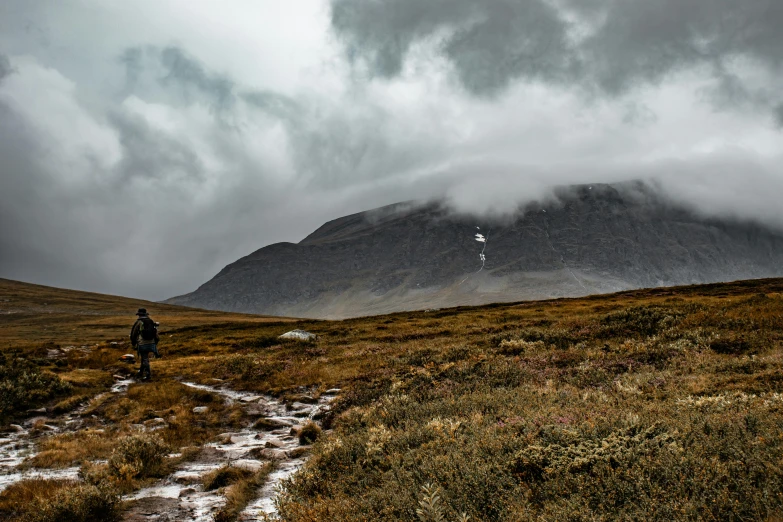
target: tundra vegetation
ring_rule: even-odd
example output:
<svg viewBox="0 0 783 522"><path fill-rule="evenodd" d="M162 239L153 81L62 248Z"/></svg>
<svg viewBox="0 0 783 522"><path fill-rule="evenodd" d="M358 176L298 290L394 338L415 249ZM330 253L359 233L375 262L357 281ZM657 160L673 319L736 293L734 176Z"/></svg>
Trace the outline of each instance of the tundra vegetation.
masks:
<svg viewBox="0 0 783 522"><path fill-rule="evenodd" d="M195 310L148 303L154 318L162 323L161 359L153 362L153 383L130 385L126 394L97 395L112 385L112 376L130 373L118 357L130 350L125 337L139 302L0 281L0 317L3 352L0 386L25 400L1 402L4 425L26 417L28 409L78 410L86 426L76 433L38 436L38 455L24 464L31 467L83 466L80 482L27 480L0 493L0 517L9 520L53 520L65 513L69 520L116 520L124 509L119 497L168 472L177 459L193 458L201 446L228 428L246 423L241 411L212 394L183 386L182 380L214 385L216 378L236 389L269 393L287 401L301 400L304 388L317 395L337 386L342 390L320 432L313 426L299 436L314 444L306 466L287 483L277 503L279 519L290 522L387 520L460 521L595 520L783 520L783 280L762 280L726 284L634 291L604 296L402 313L341 321L287 320ZM225 488L230 501L218 517L232 521L273 467L253 473L226 468L209 477L209 487ZM277 336L296 327L319 335L312 343L280 341ZM166 427L141 435L132 427L162 418ZM196 415L192 408L206 405L208 413Z"/></svg>

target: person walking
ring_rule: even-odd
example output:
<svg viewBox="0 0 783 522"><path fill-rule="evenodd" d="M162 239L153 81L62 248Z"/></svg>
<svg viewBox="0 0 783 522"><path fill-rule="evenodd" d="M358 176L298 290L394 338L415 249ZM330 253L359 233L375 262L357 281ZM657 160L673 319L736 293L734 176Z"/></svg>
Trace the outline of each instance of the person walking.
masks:
<svg viewBox="0 0 783 522"><path fill-rule="evenodd" d="M151 372L149 359L151 352L157 359L159 355L157 347L159 340L157 329L157 324L149 316L145 308L139 308L136 314L138 317L131 330L130 337L131 344L138 352L141 363L138 375L140 379L145 381L151 379Z"/></svg>

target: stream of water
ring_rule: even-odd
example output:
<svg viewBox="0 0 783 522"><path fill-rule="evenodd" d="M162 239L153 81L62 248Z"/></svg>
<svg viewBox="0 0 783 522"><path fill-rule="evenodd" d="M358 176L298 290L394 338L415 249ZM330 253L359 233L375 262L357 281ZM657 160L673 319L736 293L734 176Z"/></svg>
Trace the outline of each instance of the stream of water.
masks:
<svg viewBox="0 0 783 522"><path fill-rule="evenodd" d="M260 521L263 513L272 515L275 511L274 500L281 482L298 470L306 460L299 448L299 441L291 429L301 425L327 409L338 390L330 390L317 401L297 402L287 405L271 397L236 391L226 388L183 382L185 386L218 394L228 402L239 404L247 411L251 410L268 420L268 429L245 428L238 431L221 434L218 441L204 445L200 454L195 460L181 464L175 472L152 486L128 495L125 500L132 501L130 510L125 514L125 522L146 521L179 521L210 522L216 511L224 505L226 500L220 491L204 491L201 484L205 475L227 464L255 471L271 460L277 466L259 490L256 497L241 514L239 520L249 522ZM55 417L42 415L28 419L21 425L14 425L9 433L0 434L0 491L21 480L34 478L57 479L78 479L79 468L49 469L26 468L22 465L26 459L36 455L36 445L40 436L77 431L83 427L83 413L89 407L89 403L73 412ZM123 379L117 381L110 391L93 398L91 402L112 394L124 394L133 379Z"/></svg>

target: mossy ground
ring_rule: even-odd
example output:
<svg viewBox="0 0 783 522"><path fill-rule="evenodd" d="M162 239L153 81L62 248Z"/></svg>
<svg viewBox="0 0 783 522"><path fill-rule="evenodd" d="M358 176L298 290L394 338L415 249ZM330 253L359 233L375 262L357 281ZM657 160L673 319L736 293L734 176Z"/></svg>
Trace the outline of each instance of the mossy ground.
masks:
<svg viewBox="0 0 783 522"><path fill-rule="evenodd" d="M154 383L132 385L126 396L110 396L87 407L104 431L41 440L47 466L111 457L117 437L130 435L131 425L162 417L168 425L155 433L171 450L199 445L226 428L244 422L219 400L181 385L178 380L217 383L295 399L302 386L322 390L338 386L344 390L331 416L323 422L335 431L317 441L307 466L289 485L279 507L283 521L418 520L424 503L446 520L702 520L781 520L783 509L783 279L715 285L629 292L608 296L403 313L342 321L293 321L199 311L146 304L162 327L161 360L153 360ZM68 384L29 403L64 409L111 385L111 375L129 371L117 358L130 350L125 340L138 302L78 298L85 312L65 318L46 313L47 289L36 287L6 306L22 311L0 317L5 360L24 359L41 373ZM316 343L277 342L277 335L298 327L318 334ZM57 359L46 358L53 345L88 346ZM211 414L196 417L191 408L209 404ZM89 445L77 443L81 437L99 437Z"/></svg>

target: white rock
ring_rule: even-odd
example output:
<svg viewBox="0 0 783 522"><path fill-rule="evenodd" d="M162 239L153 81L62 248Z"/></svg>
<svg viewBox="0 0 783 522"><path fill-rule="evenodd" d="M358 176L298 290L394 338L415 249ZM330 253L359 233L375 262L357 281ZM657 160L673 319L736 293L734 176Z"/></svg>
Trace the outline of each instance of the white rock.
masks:
<svg viewBox="0 0 783 522"><path fill-rule="evenodd" d="M193 413L200 414L206 413L209 409L207 406L200 406L192 408Z"/></svg>
<svg viewBox="0 0 783 522"><path fill-rule="evenodd" d="M300 329L296 329L288 332L278 337L281 339L288 339L304 341L314 341L318 337L314 334Z"/></svg>

